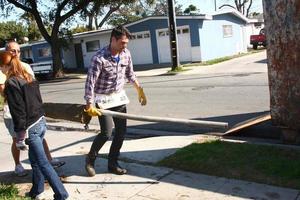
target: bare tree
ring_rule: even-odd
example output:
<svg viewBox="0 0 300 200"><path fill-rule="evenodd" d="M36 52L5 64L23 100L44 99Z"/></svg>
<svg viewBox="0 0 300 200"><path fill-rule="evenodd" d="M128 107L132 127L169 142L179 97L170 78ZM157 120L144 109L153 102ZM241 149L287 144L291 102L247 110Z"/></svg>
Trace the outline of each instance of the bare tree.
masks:
<svg viewBox="0 0 300 200"><path fill-rule="evenodd" d="M234 8L235 9L247 17L248 17L250 13L250 9L252 5L253 1L254 0L234 0L234 6L230 4L224 4L218 8L220 9L227 6L228 7Z"/></svg>

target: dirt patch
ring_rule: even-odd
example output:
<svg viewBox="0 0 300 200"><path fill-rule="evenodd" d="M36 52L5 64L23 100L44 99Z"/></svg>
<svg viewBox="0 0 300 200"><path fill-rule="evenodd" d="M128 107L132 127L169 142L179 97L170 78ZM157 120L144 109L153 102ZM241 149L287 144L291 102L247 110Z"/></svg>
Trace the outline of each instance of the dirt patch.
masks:
<svg viewBox="0 0 300 200"><path fill-rule="evenodd" d="M8 172L0 173L0 183L8 185L11 184L15 184L18 189L20 197L21 196L25 196L25 193L30 191L31 185L32 187L31 178L32 176L31 171L28 171L28 175L21 177L16 176L13 172ZM45 189L46 191L50 187L48 183L45 183Z"/></svg>

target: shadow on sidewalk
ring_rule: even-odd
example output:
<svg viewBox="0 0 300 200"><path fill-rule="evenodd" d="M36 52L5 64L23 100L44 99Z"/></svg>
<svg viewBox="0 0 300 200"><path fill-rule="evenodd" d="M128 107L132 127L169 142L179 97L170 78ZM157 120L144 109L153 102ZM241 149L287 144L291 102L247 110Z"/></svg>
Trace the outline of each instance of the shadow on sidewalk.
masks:
<svg viewBox="0 0 300 200"><path fill-rule="evenodd" d="M90 191L92 186L96 190L98 190L99 185L106 186L108 191L114 191L112 187L121 186L118 190L120 192L129 188L121 188L126 185L132 188L143 187L144 192L159 195L159 190L168 193L167 195L175 193L179 190L193 189L194 195L198 195L197 191L202 190L220 194L235 196L243 198L250 198L249 192L235 192L230 188L251 188L248 190L253 190L252 183L217 177L180 171L175 171L169 168L155 166L143 160L143 158L149 158L150 156L161 155L164 157L175 152L179 148L173 148L147 149L147 145L141 145L139 149L126 151L124 150L121 154L121 159L120 163L123 167L127 168L129 173L126 175L120 176L107 173L107 155L100 152L100 158L96 159L95 167L97 175L93 177L88 177L84 169L85 163L85 155L87 152L82 151L82 147L88 145L85 143L89 142L88 147L94 138L94 136L78 140L74 141L54 149L50 152L62 151L69 155L58 157L60 160L64 160L66 164L60 168L57 169L58 174L62 177L63 182L68 185L68 184L72 184L84 191L85 184ZM0 174L0 182L5 183L31 183L31 176L20 178L12 178L10 172L5 172ZM261 191L257 192L255 195L265 196L264 191L268 189L269 186L260 185ZM63 134L75 134L71 132L66 132ZM172 136L167 140L172 142ZM129 158L134 156L136 160ZM29 162L27 159L25 162ZM261 192L264 194L259 194Z"/></svg>

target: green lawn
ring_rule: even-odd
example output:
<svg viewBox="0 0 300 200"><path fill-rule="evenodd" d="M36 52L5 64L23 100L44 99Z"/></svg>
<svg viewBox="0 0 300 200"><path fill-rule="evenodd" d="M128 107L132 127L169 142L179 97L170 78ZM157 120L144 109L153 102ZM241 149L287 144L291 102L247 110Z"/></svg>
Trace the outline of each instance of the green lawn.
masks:
<svg viewBox="0 0 300 200"><path fill-rule="evenodd" d="M159 162L158 165L166 166L171 168L217 176L232 178L251 181L268 184L292 188L300 189L300 150L296 149L281 148L273 146L248 144L244 143L231 143L217 140L203 143L195 143L179 150L173 155Z"/></svg>
<svg viewBox="0 0 300 200"><path fill-rule="evenodd" d="M249 49L247 53L242 53L235 55L231 56L227 56L214 59L202 62L196 63L191 63L183 64L182 67L185 68L196 66L200 66L198 67L204 66L211 65L219 63L236 58L251 54L256 53L258 53L263 51L266 49L259 49L257 50Z"/></svg>
<svg viewBox="0 0 300 200"><path fill-rule="evenodd" d="M20 197L18 194L18 190L16 186L12 184L13 185L6 185L0 184L0 199L3 200L28 200L29 198Z"/></svg>

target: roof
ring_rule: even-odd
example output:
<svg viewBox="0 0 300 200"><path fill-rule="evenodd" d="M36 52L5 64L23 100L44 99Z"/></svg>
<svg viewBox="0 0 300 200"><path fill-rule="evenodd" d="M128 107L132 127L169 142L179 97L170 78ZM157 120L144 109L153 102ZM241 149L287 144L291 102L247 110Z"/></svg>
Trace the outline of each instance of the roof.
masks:
<svg viewBox="0 0 300 200"><path fill-rule="evenodd" d="M177 14L176 19L197 19L208 20L212 20L212 16L211 15L201 14L199 15L178 15ZM148 20L155 19L168 19L168 16L150 16L143 18L134 22L124 25L126 27L134 25Z"/></svg>
<svg viewBox="0 0 300 200"><path fill-rule="evenodd" d="M224 9L220 10L212 14L212 16L227 14L231 14L239 18L247 23L251 22L249 20L249 19L239 12L237 10L233 9Z"/></svg>
<svg viewBox="0 0 300 200"><path fill-rule="evenodd" d="M105 29L103 30L96 30L83 32L79 33L73 34L73 38L81 38L87 36L87 35L90 36L109 33L113 30L111 29Z"/></svg>
<svg viewBox="0 0 300 200"><path fill-rule="evenodd" d="M90 36L109 33L113 30L111 29L106 29L104 30L96 30L84 32L73 34L73 37L76 38L81 38L86 36ZM200 15L191 15L193 16L184 15L176 16L176 19L197 19L208 20L212 20L212 16L210 15L202 14ZM168 16L151 16L140 19L134 22L129 23L124 25L126 27L128 27L145 21L155 19L168 19Z"/></svg>

